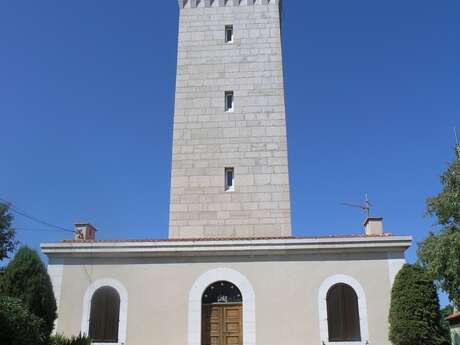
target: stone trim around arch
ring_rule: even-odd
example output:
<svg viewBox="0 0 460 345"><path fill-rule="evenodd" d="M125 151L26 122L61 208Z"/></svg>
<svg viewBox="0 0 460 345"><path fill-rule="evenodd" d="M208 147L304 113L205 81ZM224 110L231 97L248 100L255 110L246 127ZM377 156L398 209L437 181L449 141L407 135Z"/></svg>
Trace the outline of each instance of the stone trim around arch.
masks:
<svg viewBox="0 0 460 345"><path fill-rule="evenodd" d="M89 334L89 328L91 305L91 300L93 295L99 288L107 286L114 288L118 293L120 297L120 314L119 318L118 343L105 343L102 345L123 345L126 343L127 327L128 298L127 289L117 280L107 278L105 279L100 279L92 283L87 289L84 296L81 329L81 334ZM93 343L93 345L100 345L97 343Z"/></svg>
<svg viewBox="0 0 460 345"><path fill-rule="evenodd" d="M338 274L339 275L334 275L328 278L321 284L318 297L319 317L321 342L325 345L367 345L369 338L367 304L364 290L359 282L350 276ZM328 291L335 285L340 283L343 283L348 285L353 288L357 295L358 299L358 303L361 334L361 341L353 342L329 342L328 331L327 300L326 300Z"/></svg>
<svg viewBox="0 0 460 345"><path fill-rule="evenodd" d="M213 283L219 281L227 281L232 283L240 289L243 299L243 345L256 345L256 309L254 289L247 278L237 271L229 268L220 268L207 271L197 278L192 287L189 294L188 327L188 341L187 345L201 345L202 299L202 295L207 287Z"/></svg>

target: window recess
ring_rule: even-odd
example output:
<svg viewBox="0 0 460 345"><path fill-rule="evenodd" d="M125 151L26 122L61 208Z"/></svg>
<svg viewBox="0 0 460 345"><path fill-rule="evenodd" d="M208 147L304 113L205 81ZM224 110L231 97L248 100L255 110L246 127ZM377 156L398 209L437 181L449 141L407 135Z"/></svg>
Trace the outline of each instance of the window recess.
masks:
<svg viewBox="0 0 460 345"><path fill-rule="evenodd" d="M225 191L229 192L233 192L234 191L235 179L234 172L234 168L225 168Z"/></svg>
<svg viewBox="0 0 460 345"><path fill-rule="evenodd" d="M233 25L229 25L225 26L225 43L233 43L234 36Z"/></svg>
<svg viewBox="0 0 460 345"><path fill-rule="evenodd" d="M228 112L233 112L234 110L234 92L232 91L226 91L225 94L225 111Z"/></svg>

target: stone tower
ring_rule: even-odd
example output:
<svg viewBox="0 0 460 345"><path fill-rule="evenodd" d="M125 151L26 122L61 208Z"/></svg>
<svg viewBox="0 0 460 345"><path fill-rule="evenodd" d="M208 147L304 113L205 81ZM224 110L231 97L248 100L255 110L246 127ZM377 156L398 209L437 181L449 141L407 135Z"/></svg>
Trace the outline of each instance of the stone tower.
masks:
<svg viewBox="0 0 460 345"><path fill-rule="evenodd" d="M173 142L173 152L170 203L169 237L173 239L195 238L283 237L291 235L290 204L284 94L280 29L280 0L179 0L180 14Z"/></svg>

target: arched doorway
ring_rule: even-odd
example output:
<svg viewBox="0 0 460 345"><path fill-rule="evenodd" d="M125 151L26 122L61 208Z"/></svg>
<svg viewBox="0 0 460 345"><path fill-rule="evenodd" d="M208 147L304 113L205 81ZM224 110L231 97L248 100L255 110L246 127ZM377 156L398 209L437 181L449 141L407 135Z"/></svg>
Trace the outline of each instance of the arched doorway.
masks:
<svg viewBox="0 0 460 345"><path fill-rule="evenodd" d="M219 281L209 285L203 294L202 299L202 345L243 345L243 297L238 287L231 283L226 281Z"/></svg>

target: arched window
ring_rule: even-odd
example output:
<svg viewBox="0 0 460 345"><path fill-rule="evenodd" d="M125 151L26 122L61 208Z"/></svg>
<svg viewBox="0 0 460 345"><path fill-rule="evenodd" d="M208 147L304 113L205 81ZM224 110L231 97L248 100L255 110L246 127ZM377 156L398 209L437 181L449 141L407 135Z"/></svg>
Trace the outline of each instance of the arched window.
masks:
<svg viewBox="0 0 460 345"><path fill-rule="evenodd" d="M220 281L210 285L205 291L202 297L202 304L214 304L237 303L242 303L242 295L239 289L233 284L229 282L224 281Z"/></svg>
<svg viewBox="0 0 460 345"><path fill-rule="evenodd" d="M113 287L105 286L96 290L93 295L91 301L91 305L89 325L89 335L95 343L117 343L118 341L119 320L120 312L120 297L117 291Z"/></svg>
<svg viewBox="0 0 460 345"><path fill-rule="evenodd" d="M327 315L329 339L330 342L361 341L360 319L357 295L353 288L346 284L342 283L335 285L328 291L327 298Z"/></svg>

